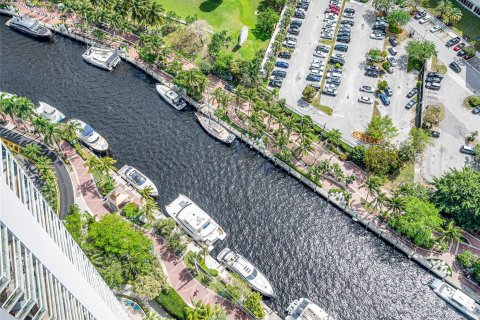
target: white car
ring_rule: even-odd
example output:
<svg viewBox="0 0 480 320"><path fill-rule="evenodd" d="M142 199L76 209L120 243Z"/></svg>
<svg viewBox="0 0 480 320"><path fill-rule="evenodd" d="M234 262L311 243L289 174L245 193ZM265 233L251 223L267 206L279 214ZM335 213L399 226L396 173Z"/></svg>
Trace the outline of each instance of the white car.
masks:
<svg viewBox="0 0 480 320"><path fill-rule="evenodd" d="M320 36L321 38L329 40L333 40L333 35L329 34L324 34L323 32Z"/></svg>
<svg viewBox="0 0 480 320"><path fill-rule="evenodd" d="M371 39L379 40L383 40L384 38L384 36L380 34L376 33L372 33L370 36Z"/></svg>
<svg viewBox="0 0 480 320"><path fill-rule="evenodd" d="M421 24L424 24L430 20L430 18L426 16L422 18L419 20L420 25Z"/></svg>
<svg viewBox="0 0 480 320"><path fill-rule="evenodd" d="M371 93L375 93L375 89L373 87L369 86L361 86L359 90L363 92Z"/></svg>
<svg viewBox="0 0 480 320"><path fill-rule="evenodd" d="M373 103L373 99L369 97L363 96L361 96L358 100L359 102L367 104L371 104Z"/></svg>
<svg viewBox="0 0 480 320"><path fill-rule="evenodd" d="M394 57L390 56L386 58L388 59L387 60L392 67L395 67L397 64L396 59Z"/></svg>
<svg viewBox="0 0 480 320"><path fill-rule="evenodd" d="M441 28L440 26L436 25L434 26L430 29L431 34L432 33L434 33L440 30Z"/></svg>
<svg viewBox="0 0 480 320"><path fill-rule="evenodd" d="M313 54L315 57L326 58L327 54L321 51L315 51L315 53Z"/></svg>
<svg viewBox="0 0 480 320"><path fill-rule="evenodd" d="M296 46L296 42L290 41L284 41L284 46L285 46L289 48L295 48Z"/></svg>

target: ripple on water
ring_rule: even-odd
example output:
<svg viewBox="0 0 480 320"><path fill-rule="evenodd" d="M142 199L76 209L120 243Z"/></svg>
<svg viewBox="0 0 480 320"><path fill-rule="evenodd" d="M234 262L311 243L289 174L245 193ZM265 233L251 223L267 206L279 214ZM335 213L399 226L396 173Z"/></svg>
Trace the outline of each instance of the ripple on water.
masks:
<svg viewBox="0 0 480 320"><path fill-rule="evenodd" d="M229 148L213 140L195 123L193 111L178 112L166 105L155 92L154 82L143 73L123 62L110 74L87 64L81 59L84 45L56 36L53 44L37 42L14 32L4 26L6 18L0 17L0 89L29 97L34 101L42 100L56 106L70 118L78 117L90 124L108 139L119 167L126 163L133 165L150 177L159 186L161 207L172 200L179 193L185 193L215 218L229 235L214 253L226 245L248 257L272 282L280 298L267 302L281 314L290 301L300 297L307 297L324 307L338 319L462 319L459 315L438 298L425 284L433 278L415 264L358 225L318 196L238 141Z"/></svg>

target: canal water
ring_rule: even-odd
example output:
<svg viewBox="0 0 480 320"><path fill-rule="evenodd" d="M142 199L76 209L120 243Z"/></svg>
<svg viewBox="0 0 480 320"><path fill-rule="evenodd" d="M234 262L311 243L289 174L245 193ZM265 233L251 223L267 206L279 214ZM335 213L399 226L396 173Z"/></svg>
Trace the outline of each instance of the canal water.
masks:
<svg viewBox="0 0 480 320"><path fill-rule="evenodd" d="M155 91L154 82L142 72L123 62L111 73L87 65L80 57L86 46L56 35L53 43L41 43L10 30L4 26L6 18L0 16L0 90L31 98L34 102L43 101L53 105L66 114L67 118L79 118L90 124L108 140L119 167L128 164L135 166L153 180L159 189L161 207L183 192L209 213L227 231L228 237L217 246L215 253L227 245L252 261L272 282L279 297L267 303L282 315L290 301L306 296L324 308L337 319L459 319L463 318L434 294L427 285L433 278L413 262L355 223L339 210L238 141L229 147L213 140L196 123L193 110L178 112L164 103Z"/></svg>

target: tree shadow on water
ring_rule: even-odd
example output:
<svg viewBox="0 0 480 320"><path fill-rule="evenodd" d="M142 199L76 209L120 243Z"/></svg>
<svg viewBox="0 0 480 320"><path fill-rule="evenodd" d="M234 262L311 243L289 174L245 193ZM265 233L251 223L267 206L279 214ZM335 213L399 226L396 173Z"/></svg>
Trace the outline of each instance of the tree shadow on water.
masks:
<svg viewBox="0 0 480 320"><path fill-rule="evenodd" d="M220 0L209 0L202 2L199 7L199 9L203 12L211 12L218 8L222 3L224 1Z"/></svg>

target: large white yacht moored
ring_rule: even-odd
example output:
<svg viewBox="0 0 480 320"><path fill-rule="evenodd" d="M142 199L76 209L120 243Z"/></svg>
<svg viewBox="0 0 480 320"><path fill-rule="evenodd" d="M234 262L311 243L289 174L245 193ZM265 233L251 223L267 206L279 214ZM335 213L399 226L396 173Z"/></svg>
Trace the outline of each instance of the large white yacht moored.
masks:
<svg viewBox="0 0 480 320"><path fill-rule="evenodd" d="M72 119L67 122L74 122L78 123L80 128L77 132L77 137L88 147L92 150L99 153L103 153L107 152L109 147L107 141L100 135L89 125L82 121L78 119Z"/></svg>
<svg viewBox="0 0 480 320"><path fill-rule="evenodd" d="M18 16L14 17L6 22L6 25L13 29L28 35L35 38L42 40L49 40L52 36L52 32L47 28L45 26L41 25L35 20L25 16Z"/></svg>
<svg viewBox="0 0 480 320"><path fill-rule="evenodd" d="M158 197L158 192L157 188L153 183L153 182L134 167L128 165L124 165L119 171L120 175L132 185L136 190L141 190L147 187L151 187L152 191L150 196L154 197Z"/></svg>
<svg viewBox="0 0 480 320"><path fill-rule="evenodd" d="M218 254L217 258L220 262L224 263L227 267L238 274L252 286L254 290L255 290L266 296L273 297L274 295L274 291L272 286L266 277L257 269L246 259L241 255L236 253L229 248L225 248Z"/></svg>
<svg viewBox="0 0 480 320"><path fill-rule="evenodd" d="M156 84L156 89L162 98L166 101L173 107L177 110L182 110L186 107L186 103L180 96L177 92L173 90L169 87L159 83L160 84Z"/></svg>
<svg viewBox="0 0 480 320"><path fill-rule="evenodd" d="M219 240L223 240L226 236L225 231L204 211L199 207L190 199L184 195L180 194L175 200L166 206L166 212L195 240L203 244L207 245L209 249L213 249L213 244Z"/></svg>
<svg viewBox="0 0 480 320"><path fill-rule="evenodd" d="M480 306L475 300L471 298L461 291L442 281L438 279L434 279L430 284L430 286L437 295L439 296L462 313L469 319L477 320L480 319Z"/></svg>
<svg viewBox="0 0 480 320"><path fill-rule="evenodd" d="M87 62L93 65L102 69L110 71L119 63L121 59L116 50L108 48L102 48L90 46L82 55L82 58Z"/></svg>
<svg viewBox="0 0 480 320"><path fill-rule="evenodd" d="M36 114L45 118L49 120L50 122L55 123L61 122L65 117L65 115L52 106L44 102L40 101L38 107L35 111Z"/></svg>
<svg viewBox="0 0 480 320"><path fill-rule="evenodd" d="M284 320L334 320L334 318L328 315L328 313L320 307L306 298L300 298L302 299L295 300L291 303L287 309L287 316Z"/></svg>

